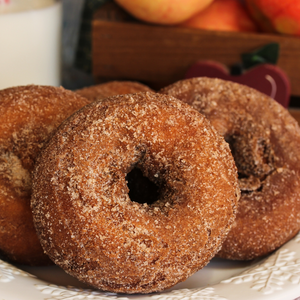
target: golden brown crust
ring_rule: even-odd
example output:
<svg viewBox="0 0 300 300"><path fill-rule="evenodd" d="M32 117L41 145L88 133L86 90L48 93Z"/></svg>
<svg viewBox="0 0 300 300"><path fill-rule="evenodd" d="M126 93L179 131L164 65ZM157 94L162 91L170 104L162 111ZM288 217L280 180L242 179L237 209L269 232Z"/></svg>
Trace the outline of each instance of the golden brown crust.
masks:
<svg viewBox="0 0 300 300"><path fill-rule="evenodd" d="M151 93L138 93L114 97L92 103L76 113L60 127L40 156L34 174L33 195L31 203L36 227L43 247L52 260L70 274L95 287L113 292L134 293L147 293L166 289L185 279L207 264L219 249L233 221L239 196L236 168L227 143L220 137L203 116L189 106L172 97ZM139 203L130 200L126 183L126 174L134 167L140 168L145 176L160 187L160 195L157 201L152 204Z"/></svg>
<svg viewBox="0 0 300 300"><path fill-rule="evenodd" d="M49 259L43 252L36 234L33 224L30 206L31 188L31 174L35 160L41 148L53 130L67 117L76 110L89 103L88 100L72 92L60 88L32 85L9 88L0 91L0 254L6 258L18 263L35 265L50 263Z"/></svg>
<svg viewBox="0 0 300 300"><path fill-rule="evenodd" d="M178 82L161 90L165 94L171 95L189 104L207 117L220 134L224 136L230 145L239 173L239 183L242 193L239 203L237 218L218 256L225 258L242 260L250 259L267 254L276 249L294 236L300 230L300 189L299 182L300 160L300 130L296 121L289 115L288 111L272 99L254 89L238 84L217 79L201 78L195 78Z"/></svg>
<svg viewBox="0 0 300 300"><path fill-rule="evenodd" d="M130 94L140 92L153 92L153 90L147 86L141 83L132 81L111 81L104 83L95 85L76 90L76 93L80 94L81 96L85 97L91 101L94 101L117 95Z"/></svg>

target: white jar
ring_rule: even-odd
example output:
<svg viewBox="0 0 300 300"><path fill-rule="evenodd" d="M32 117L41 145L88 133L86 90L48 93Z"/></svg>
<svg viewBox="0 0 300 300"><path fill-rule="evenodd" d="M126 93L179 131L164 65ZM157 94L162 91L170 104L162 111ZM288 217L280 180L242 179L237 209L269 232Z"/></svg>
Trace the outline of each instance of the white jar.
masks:
<svg viewBox="0 0 300 300"><path fill-rule="evenodd" d="M0 89L13 86L31 84L51 85L56 86L60 85L61 77L61 41L62 19L62 8L61 1L53 0L0 0Z"/></svg>

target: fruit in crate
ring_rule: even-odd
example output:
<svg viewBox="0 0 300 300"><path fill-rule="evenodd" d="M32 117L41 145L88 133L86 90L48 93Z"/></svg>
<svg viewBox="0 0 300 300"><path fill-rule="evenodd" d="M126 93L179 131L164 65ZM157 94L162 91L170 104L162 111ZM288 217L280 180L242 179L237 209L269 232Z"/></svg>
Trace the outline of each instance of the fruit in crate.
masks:
<svg viewBox="0 0 300 300"><path fill-rule="evenodd" d="M214 0L207 8L199 12L183 23L181 25L185 27L189 27L212 30L231 31L257 32L257 26L254 22L250 17L246 9L239 0Z"/></svg>
<svg viewBox="0 0 300 300"><path fill-rule="evenodd" d="M207 7L213 0L158 0L154 1L144 0L114 0L128 12L135 17L143 21L149 22L157 24L163 24L167 25L176 24L185 21L193 15Z"/></svg>
<svg viewBox="0 0 300 300"><path fill-rule="evenodd" d="M257 22L260 26L263 31L268 32L276 32L280 33L300 36L300 0L246 0L247 6L249 11L251 15Z"/></svg>

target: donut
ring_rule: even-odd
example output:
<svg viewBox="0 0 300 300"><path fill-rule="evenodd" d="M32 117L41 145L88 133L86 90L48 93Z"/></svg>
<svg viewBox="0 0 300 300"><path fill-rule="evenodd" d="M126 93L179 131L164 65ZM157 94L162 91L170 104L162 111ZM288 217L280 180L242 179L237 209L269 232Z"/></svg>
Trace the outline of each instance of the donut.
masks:
<svg viewBox="0 0 300 300"><path fill-rule="evenodd" d="M105 83L94 85L80 89L76 90L77 93L86 98L92 101L98 100L117 95L130 94L140 92L155 92L151 88L141 83L133 81L111 81Z"/></svg>
<svg viewBox="0 0 300 300"><path fill-rule="evenodd" d="M33 223L30 203L32 178L31 174L37 156L51 132L67 117L76 110L89 103L88 100L74 93L61 88L29 85L9 88L0 91L0 254L3 258L20 264L37 265L49 264L51 261L44 253L40 245Z"/></svg>
<svg viewBox="0 0 300 300"><path fill-rule="evenodd" d="M180 81L164 88L160 92L177 98L188 104L206 116L214 127L225 139L229 144L238 170L241 193L236 220L221 249L217 256L224 258L236 260L249 260L266 255L279 247L296 235L300 228L300 187L299 182L300 160L300 130L298 124L284 108L273 99L249 87L228 81L209 78L194 78Z"/></svg>
<svg viewBox="0 0 300 300"><path fill-rule="evenodd" d="M148 293L168 288L185 279L207 264L219 249L234 220L239 193L236 168L227 143L210 125L206 118L188 105L172 97L146 92L115 96L91 103L74 114L62 124L41 153L35 167L31 205L35 224L42 246L51 259L69 274L90 285L105 291L125 293ZM158 197L146 203L143 198L136 202L130 199L126 178L134 168L138 168L159 190Z"/></svg>

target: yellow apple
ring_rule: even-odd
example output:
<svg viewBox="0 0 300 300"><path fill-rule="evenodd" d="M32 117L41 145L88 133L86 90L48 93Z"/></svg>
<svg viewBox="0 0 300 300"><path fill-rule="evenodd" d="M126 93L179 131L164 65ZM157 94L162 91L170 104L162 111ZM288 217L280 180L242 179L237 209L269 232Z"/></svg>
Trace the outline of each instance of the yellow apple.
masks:
<svg viewBox="0 0 300 300"><path fill-rule="evenodd" d="M157 24L161 24L168 25L177 24L186 20L196 13L202 10L208 6L213 0L114 0L128 12L135 17L143 21Z"/></svg>

